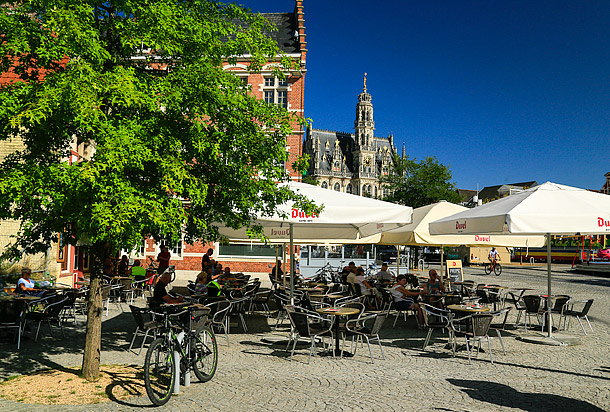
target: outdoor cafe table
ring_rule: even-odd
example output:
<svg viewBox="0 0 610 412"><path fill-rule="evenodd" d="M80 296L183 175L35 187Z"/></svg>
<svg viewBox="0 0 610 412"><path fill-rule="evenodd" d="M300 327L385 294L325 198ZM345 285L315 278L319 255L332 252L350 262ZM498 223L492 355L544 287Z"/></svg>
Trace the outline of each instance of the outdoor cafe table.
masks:
<svg viewBox="0 0 610 412"><path fill-rule="evenodd" d="M448 310L456 312L474 313L489 312L490 308L485 306L481 306L477 307L474 305L454 304L452 305L448 305L447 308Z"/></svg>
<svg viewBox="0 0 610 412"><path fill-rule="evenodd" d="M34 301L39 300L42 298L36 296L26 295L9 295L7 296L0 296L0 302L4 301L23 300L30 302L28 301Z"/></svg>
<svg viewBox="0 0 610 412"><path fill-rule="evenodd" d="M324 315L336 316L347 316L357 314L360 312L357 308L342 307L340 308L324 308L316 309L316 313L317 312ZM341 351L339 344L339 334L340 336L339 322L335 320L335 345L334 356L344 356L349 357L354 356L349 352L345 351Z"/></svg>
<svg viewBox="0 0 610 412"><path fill-rule="evenodd" d="M452 305L447 305L447 309L453 312L456 312L472 314L478 313L489 312L491 308L484 306L480 306L460 304L456 304ZM470 322L466 322L466 328L468 329L470 325Z"/></svg>

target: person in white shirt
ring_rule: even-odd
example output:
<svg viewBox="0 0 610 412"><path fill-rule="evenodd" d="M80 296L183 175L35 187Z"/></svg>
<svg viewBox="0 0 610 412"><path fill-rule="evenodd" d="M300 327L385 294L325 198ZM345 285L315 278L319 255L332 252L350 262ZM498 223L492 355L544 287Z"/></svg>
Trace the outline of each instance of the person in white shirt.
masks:
<svg viewBox="0 0 610 412"><path fill-rule="evenodd" d="M17 293L25 294L35 296L42 296L45 291L35 288L35 282L30 279L31 269L27 268L22 268L22 277L18 280L17 287Z"/></svg>
<svg viewBox="0 0 610 412"><path fill-rule="evenodd" d="M500 256L498 252L495 247L492 247L491 252L490 250L489 255L488 257L490 261L491 265L491 269L493 270L496 264L496 262L500 260Z"/></svg>

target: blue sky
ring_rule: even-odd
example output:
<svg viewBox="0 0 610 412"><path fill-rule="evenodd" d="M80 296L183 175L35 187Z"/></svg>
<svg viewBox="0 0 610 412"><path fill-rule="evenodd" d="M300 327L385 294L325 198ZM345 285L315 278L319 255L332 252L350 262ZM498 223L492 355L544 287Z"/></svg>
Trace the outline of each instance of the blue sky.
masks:
<svg viewBox="0 0 610 412"><path fill-rule="evenodd" d="M352 132L357 98L362 89L363 73L368 72L367 85L373 99L377 137L393 133L400 153L404 142L407 154L418 159L433 155L450 168L458 188L474 189L490 185L535 180L540 183L549 181L598 190L605 181L604 174L610 171L610 2L593 0L515 1L434 1L338 1L304 0L308 52L304 111L316 128ZM237 2L259 12L291 12L295 6L292 0L244 0Z"/></svg>

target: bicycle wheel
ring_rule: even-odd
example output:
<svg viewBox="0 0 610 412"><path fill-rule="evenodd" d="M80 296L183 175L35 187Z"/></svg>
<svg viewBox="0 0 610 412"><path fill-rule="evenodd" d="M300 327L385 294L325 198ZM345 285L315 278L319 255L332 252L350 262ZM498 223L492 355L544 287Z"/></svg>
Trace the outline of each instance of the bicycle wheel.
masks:
<svg viewBox="0 0 610 412"><path fill-rule="evenodd" d="M215 334L207 325L198 330L192 341L191 351L193 355L193 359L192 363L194 372L198 379L202 382L208 382L214 375L217 367L218 355L217 344Z"/></svg>
<svg viewBox="0 0 610 412"><path fill-rule="evenodd" d="M502 272L502 266L498 263L497 262L494 268L494 272L496 276L500 276L500 275Z"/></svg>
<svg viewBox="0 0 610 412"><path fill-rule="evenodd" d="M159 338L154 340L147 351L144 366L144 375L145 387L149 398L155 405L160 406L166 404L171 397L175 379L175 374L172 350L164 338Z"/></svg>
<svg viewBox="0 0 610 412"><path fill-rule="evenodd" d="M485 264L484 270L486 275L489 275L490 274L492 269L491 270L491 265L489 264Z"/></svg>

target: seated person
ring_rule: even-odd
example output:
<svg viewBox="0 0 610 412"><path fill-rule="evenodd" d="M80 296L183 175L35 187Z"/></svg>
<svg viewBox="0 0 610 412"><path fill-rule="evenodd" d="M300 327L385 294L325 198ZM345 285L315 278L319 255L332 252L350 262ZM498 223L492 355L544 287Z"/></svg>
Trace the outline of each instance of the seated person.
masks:
<svg viewBox="0 0 610 412"><path fill-rule="evenodd" d="M195 282L195 292L201 294L206 294L207 292L207 286L210 278L208 273L204 271L201 271L198 275Z"/></svg>
<svg viewBox="0 0 610 412"><path fill-rule="evenodd" d="M141 262L139 260L135 260L133 265L131 269L130 276L131 277L135 279L135 281L141 281L145 279L146 279L146 269L141 266Z"/></svg>
<svg viewBox="0 0 610 412"><path fill-rule="evenodd" d="M221 295L222 291L222 287L216 280L212 279L207 285L207 295L210 297L217 297Z"/></svg>
<svg viewBox="0 0 610 412"><path fill-rule="evenodd" d="M43 290L35 288L35 282L30 279L31 272L31 268L24 267L22 270L22 277L18 280L17 287L14 293L35 296L41 296L45 293Z"/></svg>
<svg viewBox="0 0 610 412"><path fill-rule="evenodd" d="M445 289L442 281L440 277L434 269L429 270L429 279L424 286L425 294L441 294L445 292Z"/></svg>
<svg viewBox="0 0 610 412"><path fill-rule="evenodd" d="M356 275L353 283L360 285L360 290L361 294L367 296L372 295L379 299L381 298L380 292L373 286L368 283L365 279L365 273L363 267L357 267L356 271Z"/></svg>
<svg viewBox="0 0 610 412"><path fill-rule="evenodd" d="M355 263L352 261L348 263L348 266L345 266L342 271L341 276L342 281L344 284L348 284L348 282L347 277L351 274L349 273L354 273L355 275L356 268Z"/></svg>
<svg viewBox="0 0 610 412"><path fill-rule="evenodd" d="M103 266L103 276L108 277L110 277L109 278L114 276L114 264L111 257L107 256L104 261Z"/></svg>
<svg viewBox="0 0 610 412"><path fill-rule="evenodd" d="M375 275L377 280L382 283L390 283L392 280L392 276L390 272L388 270L388 264L384 262L381 267L381 271L380 271Z"/></svg>
<svg viewBox="0 0 610 412"><path fill-rule="evenodd" d="M129 274L128 269L129 271L129 263L127 255L123 255L120 262L119 261L118 270L118 275L122 277L127 277Z"/></svg>
<svg viewBox="0 0 610 412"><path fill-rule="evenodd" d="M158 306L164 303L169 304L175 304L183 302L183 296L174 297L169 294L166 289L171 280L171 275L169 272L165 272L160 275L154 289L153 298L151 301L151 306Z"/></svg>
<svg viewBox="0 0 610 412"><path fill-rule="evenodd" d="M236 278L236 276L231 273L231 269L228 266L224 268L224 273L223 277L226 279L232 278Z"/></svg>
<svg viewBox="0 0 610 412"><path fill-rule="evenodd" d="M347 284L351 284L355 283L356 278L358 271L358 269L362 269L362 273L364 274L364 270L360 267L355 267L355 265L353 269L349 266L347 267L349 271L346 276L345 279ZM352 263L354 262L350 262L350 266Z"/></svg>
<svg viewBox="0 0 610 412"><path fill-rule="evenodd" d="M397 282L390 290L391 295L393 296L396 309L401 310L409 310L413 309L417 311L418 325L423 326L423 315L421 309L414 299L418 296L422 294L422 292L412 292L404 287L407 283L407 279L405 275L399 275L397 278Z"/></svg>
<svg viewBox="0 0 610 412"><path fill-rule="evenodd" d="M213 267L212 271L213 275L218 275L222 278L224 278L224 276L223 265L219 262L218 261L214 267Z"/></svg>

